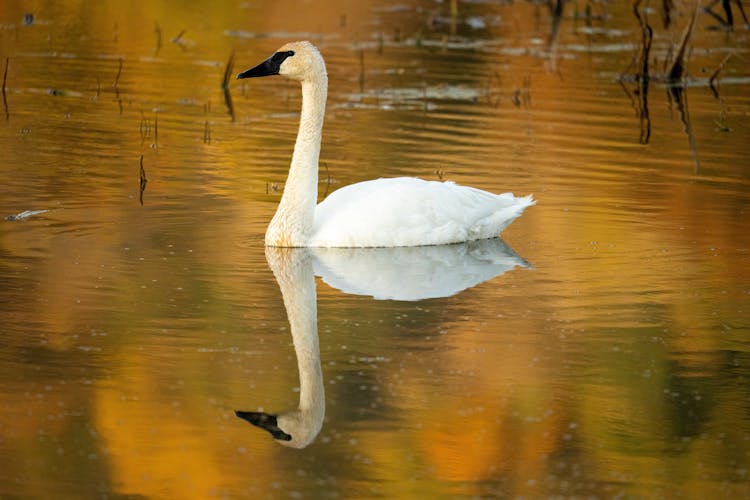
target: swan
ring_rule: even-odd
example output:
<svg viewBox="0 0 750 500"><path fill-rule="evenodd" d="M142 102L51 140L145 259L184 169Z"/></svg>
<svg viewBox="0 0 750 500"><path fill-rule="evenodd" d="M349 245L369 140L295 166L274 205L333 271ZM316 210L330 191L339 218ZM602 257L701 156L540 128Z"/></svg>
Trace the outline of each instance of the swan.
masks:
<svg viewBox="0 0 750 500"><path fill-rule="evenodd" d="M398 247L449 244L497 237L527 207L535 204L532 196L516 197L511 193L497 194L449 182L428 181L416 178L383 178L356 183L336 190L318 204L318 165L327 93L327 74L324 60L317 48L307 40L286 44L260 64L237 75L237 79L279 75L302 82L302 104L299 127L287 180L279 206L266 231L264 244L275 247Z"/></svg>
<svg viewBox="0 0 750 500"><path fill-rule="evenodd" d="M263 412L235 411L236 416L254 425L267 431L282 445L294 448L304 448L312 442L321 430L325 414L325 396L320 356L317 322L316 290L310 249L302 248L280 248L266 247L266 257L281 291L290 327L297 359L300 382L299 404L297 408L280 414L274 414Z"/></svg>

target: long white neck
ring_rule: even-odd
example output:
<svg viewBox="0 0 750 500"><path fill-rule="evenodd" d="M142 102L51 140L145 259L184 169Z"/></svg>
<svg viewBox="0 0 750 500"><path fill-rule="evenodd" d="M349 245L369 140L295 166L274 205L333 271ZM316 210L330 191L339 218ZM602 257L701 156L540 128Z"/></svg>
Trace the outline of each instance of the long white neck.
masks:
<svg viewBox="0 0 750 500"><path fill-rule="evenodd" d="M265 241L267 246L292 247L306 246L311 235L318 192L318 165L327 93L327 76L324 69L321 73L314 74L312 78L302 81L302 107L299 128L285 189L277 211L267 229Z"/></svg>
<svg viewBox="0 0 750 500"><path fill-rule="evenodd" d="M298 366L300 382L299 409L278 416L278 426L293 437L287 444L294 447L304 447L315 438L321 429L325 412L325 396L320 357L317 327L317 311L315 283L310 251L306 249L278 248L266 247L266 257L280 287L291 329Z"/></svg>

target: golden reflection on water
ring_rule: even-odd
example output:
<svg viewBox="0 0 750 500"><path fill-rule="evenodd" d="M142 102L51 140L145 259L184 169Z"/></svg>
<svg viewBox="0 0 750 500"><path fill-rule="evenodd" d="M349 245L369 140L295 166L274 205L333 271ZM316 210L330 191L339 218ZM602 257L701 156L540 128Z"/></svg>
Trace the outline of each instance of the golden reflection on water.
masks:
<svg viewBox="0 0 750 500"><path fill-rule="evenodd" d="M160 498L223 496L616 496L747 496L750 446L748 324L748 120L747 30L718 31L714 17L699 15L688 72L689 137L683 115L656 76L649 88L650 139L643 145L638 103L616 82L639 49L640 29L629 4L568 5L556 26L546 5L457 2L459 17L451 18L449 3L415 2L223 2L204 9L186 9L175 2L68 5L6 3L0 15L0 65L9 60L0 136L3 217L31 210L50 211L0 224L0 272L3 318L0 381L0 495L48 498L132 495ZM287 450L234 416L234 409L281 411L299 404L297 359L280 290L265 258L261 237L280 197L296 128L299 90L281 79L229 84L236 118L232 123L220 85L231 52L237 69L255 64L292 37L317 42L327 60L331 86L322 156L320 194L348 183L383 176L409 175L447 179L497 192L533 193L539 201L504 233L504 239L531 269L514 269L454 295L418 301L378 301L337 284L318 269L317 314L327 413L318 437L304 450ZM647 15L654 32L652 54L663 62L693 6L678 4L667 29L657 11ZM728 53L736 53L720 73L717 100L707 80ZM140 205L140 155L147 182Z"/></svg>

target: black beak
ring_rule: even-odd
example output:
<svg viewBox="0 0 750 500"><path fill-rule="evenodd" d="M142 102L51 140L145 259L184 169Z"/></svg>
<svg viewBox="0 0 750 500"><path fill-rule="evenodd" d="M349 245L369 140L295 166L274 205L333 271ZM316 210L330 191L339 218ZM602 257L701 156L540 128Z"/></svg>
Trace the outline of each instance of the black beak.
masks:
<svg viewBox="0 0 750 500"><path fill-rule="evenodd" d="M277 416L261 412L257 412L235 411L235 415L257 427L261 428L269 432L273 438L283 441L292 441L292 436L286 433L277 426Z"/></svg>
<svg viewBox="0 0 750 500"><path fill-rule="evenodd" d="M294 51L285 51L283 52L276 52L271 57L254 67L238 74L236 78L239 79L268 76L273 75L278 75L279 73L281 64L289 57L294 56Z"/></svg>

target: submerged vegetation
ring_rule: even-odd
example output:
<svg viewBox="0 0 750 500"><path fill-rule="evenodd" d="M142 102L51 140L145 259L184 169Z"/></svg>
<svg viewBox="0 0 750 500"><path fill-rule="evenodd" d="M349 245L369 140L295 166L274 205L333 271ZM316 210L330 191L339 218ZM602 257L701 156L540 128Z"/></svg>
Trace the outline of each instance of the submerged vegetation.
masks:
<svg viewBox="0 0 750 500"><path fill-rule="evenodd" d="M690 151L693 158L694 173L698 173L700 165L695 137L688 108L687 91L693 81L687 72L696 22L701 12L710 12L710 6L702 10L698 1L693 4L692 11L688 10L686 14L687 19L678 42L670 41L664 53L655 55L652 52L654 30L651 25L646 7L641 0L635 0L633 4L633 14L640 28L641 36L636 54L618 80L633 104L639 119L640 129L639 143L648 144L651 138L652 128L649 107L649 89L652 82L663 83L666 87L670 102L677 108L687 136ZM675 4L671 1L661 3L663 24L665 31L673 25ZM733 54L729 52L718 65L708 80L708 84L716 97L720 98L715 84L717 77ZM733 25L731 15L728 22L721 25L730 29ZM657 63L661 58L661 68ZM731 5L727 7L731 12Z"/></svg>

